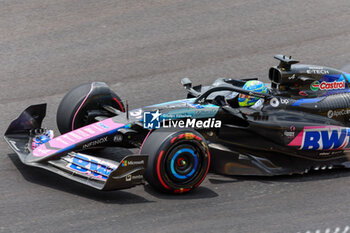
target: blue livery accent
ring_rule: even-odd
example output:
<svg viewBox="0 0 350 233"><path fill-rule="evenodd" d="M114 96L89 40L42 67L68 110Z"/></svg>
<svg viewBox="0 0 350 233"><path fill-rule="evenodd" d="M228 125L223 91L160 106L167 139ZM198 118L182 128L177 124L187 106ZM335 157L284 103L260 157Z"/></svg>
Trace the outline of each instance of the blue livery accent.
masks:
<svg viewBox="0 0 350 233"><path fill-rule="evenodd" d="M100 174L102 174L101 178L104 179L106 179L113 170L109 166L101 164L94 160L90 160L90 159L79 154L75 154L77 155L73 158L73 162L69 167L77 171L84 173L90 171L95 171L97 172L92 172L90 173L94 176L100 176Z"/></svg>
<svg viewBox="0 0 350 233"><path fill-rule="evenodd" d="M350 82L350 74L348 73L344 73L344 75L347 81Z"/></svg>
<svg viewBox="0 0 350 233"><path fill-rule="evenodd" d="M201 109L205 108L205 106L198 104L188 103L188 105L192 107L197 109Z"/></svg>
<svg viewBox="0 0 350 233"><path fill-rule="evenodd" d="M107 135L109 135L113 134L119 130L119 129L126 128L130 128L130 124L126 125L125 125L121 127L108 131L107 134ZM104 135L102 137L106 135L106 134L102 134ZM100 137L101 137L101 135L97 136Z"/></svg>
<svg viewBox="0 0 350 233"><path fill-rule="evenodd" d="M300 106L300 104L312 103L320 101L324 99L326 97L322 97L320 98L314 98L304 99L300 99L295 102L294 102L292 106Z"/></svg>
<svg viewBox="0 0 350 233"><path fill-rule="evenodd" d="M56 152L56 154L58 154L66 151L71 150L75 147L75 144L74 144L70 146L62 149Z"/></svg>
<svg viewBox="0 0 350 233"><path fill-rule="evenodd" d="M99 125L101 127L105 129L109 129L109 127L101 122L97 123L97 125Z"/></svg>
<svg viewBox="0 0 350 233"><path fill-rule="evenodd" d="M170 163L171 167L172 174L177 178L180 179L185 179L192 176L196 170L198 166L198 159L193 150L186 148L185 148L176 152ZM187 152L191 154L193 156L195 160L195 164L193 168L189 173L185 175L181 175L176 172L174 167L175 161L178 156L179 155L184 152Z"/></svg>
<svg viewBox="0 0 350 233"><path fill-rule="evenodd" d="M301 149L304 150L324 150L337 149L348 148L349 144L350 128L333 129L331 130L327 128L322 129L310 130L304 132L303 145L302 143Z"/></svg>
<svg viewBox="0 0 350 233"><path fill-rule="evenodd" d="M327 82L343 81L344 81L344 78L342 74L327 74L329 75L324 75L319 81L320 83L324 81Z"/></svg>

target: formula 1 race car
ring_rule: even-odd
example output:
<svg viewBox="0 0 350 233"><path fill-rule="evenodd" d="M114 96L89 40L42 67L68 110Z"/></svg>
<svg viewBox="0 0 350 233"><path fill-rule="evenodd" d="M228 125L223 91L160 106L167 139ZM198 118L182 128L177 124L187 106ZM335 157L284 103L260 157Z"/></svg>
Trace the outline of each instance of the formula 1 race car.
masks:
<svg viewBox="0 0 350 233"><path fill-rule="evenodd" d="M127 188L144 183L144 178L152 186L160 191L175 193L187 192L199 186L209 171L220 174L231 175L266 175L301 174L313 169L329 169L339 167L350 167L349 157L350 141L350 91L349 86L350 74L324 66L302 65L290 57L275 55L281 64L269 69L269 93L260 93L241 88L248 80L240 80L219 78L210 86L193 86L188 78L183 78L182 83L188 93L187 98L131 110L121 100L105 83L97 82L81 85L73 89L62 99L57 112L57 123L61 136L53 137L53 131L40 127L46 112L46 104L30 106L15 120L9 126L5 134L5 139L24 164L43 168L76 181L101 190L111 190ZM139 154L128 155L119 162L86 154L105 147L139 148ZM240 107L237 99L240 94L260 98L264 103L258 108Z"/></svg>

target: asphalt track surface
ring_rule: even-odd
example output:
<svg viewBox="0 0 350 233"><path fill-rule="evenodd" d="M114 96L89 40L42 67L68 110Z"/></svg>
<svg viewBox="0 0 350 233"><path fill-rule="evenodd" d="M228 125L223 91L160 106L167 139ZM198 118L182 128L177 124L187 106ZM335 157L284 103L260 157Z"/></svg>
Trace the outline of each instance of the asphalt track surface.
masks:
<svg viewBox="0 0 350 233"><path fill-rule="evenodd" d="M338 68L350 63L350 2L346 0L333 1L275 0L222 0L218 1L206 0L113 1L109 0L45 0L1 0L0 5L0 133L4 133L10 121L31 104L48 102L48 111L45 126L56 129L55 114L60 98L71 88L80 83L94 81L103 81L108 84L134 107L181 98L186 96L179 82L182 77L190 77L194 83L210 84L217 77L245 78L254 76L266 81L268 68L276 63L272 56L279 53L292 55L306 63L325 65ZM164 195L155 192L147 185L121 191L100 192L57 176L48 172L22 165L3 140L0 140L0 232L304 232L344 227L350 223L350 170L317 171L304 176L298 175L267 178L259 177L227 177L211 174L195 192L181 196ZM117 150L108 150L108 155L117 156Z"/></svg>

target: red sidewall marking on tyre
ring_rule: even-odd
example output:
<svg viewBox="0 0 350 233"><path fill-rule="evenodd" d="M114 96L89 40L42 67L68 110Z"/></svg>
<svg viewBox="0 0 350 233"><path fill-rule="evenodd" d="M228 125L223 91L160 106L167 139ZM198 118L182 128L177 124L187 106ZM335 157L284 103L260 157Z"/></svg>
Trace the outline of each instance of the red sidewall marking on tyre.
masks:
<svg viewBox="0 0 350 233"><path fill-rule="evenodd" d="M120 107L122 111L123 113L124 111L124 109L122 105L118 99L114 97L112 98L117 102Z"/></svg>
<svg viewBox="0 0 350 233"><path fill-rule="evenodd" d="M158 178L161 183L166 189L170 189L171 188L167 186L164 182L160 174L160 167L161 159L163 155L164 151L162 150L159 155L157 163L157 172Z"/></svg>
<svg viewBox="0 0 350 233"><path fill-rule="evenodd" d="M171 139L171 144L175 141L177 137L173 137L175 138Z"/></svg>
<svg viewBox="0 0 350 233"><path fill-rule="evenodd" d="M74 125L75 119L78 113L87 99L91 93L93 89L93 84L92 82L90 90L84 99L75 113L72 121L72 130L74 130Z"/></svg>
<svg viewBox="0 0 350 233"><path fill-rule="evenodd" d="M191 190L192 189L189 188L185 189L178 189L174 190L174 193L183 193L187 192Z"/></svg>

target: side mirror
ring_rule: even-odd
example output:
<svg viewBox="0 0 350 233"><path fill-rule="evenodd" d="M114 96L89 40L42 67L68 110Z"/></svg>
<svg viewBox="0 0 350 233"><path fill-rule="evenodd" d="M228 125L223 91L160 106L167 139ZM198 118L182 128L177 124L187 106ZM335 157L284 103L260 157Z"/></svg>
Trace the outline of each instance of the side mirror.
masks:
<svg viewBox="0 0 350 233"><path fill-rule="evenodd" d="M187 78L183 78L181 81L181 84L187 89L191 88L192 86L192 82L189 78L185 77Z"/></svg>

